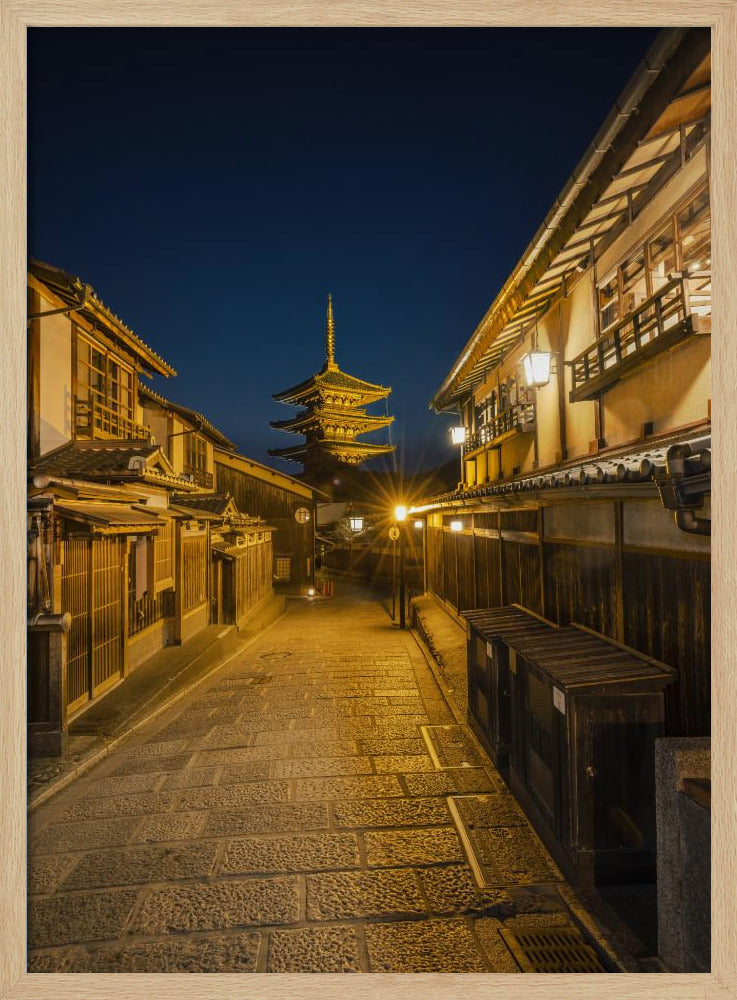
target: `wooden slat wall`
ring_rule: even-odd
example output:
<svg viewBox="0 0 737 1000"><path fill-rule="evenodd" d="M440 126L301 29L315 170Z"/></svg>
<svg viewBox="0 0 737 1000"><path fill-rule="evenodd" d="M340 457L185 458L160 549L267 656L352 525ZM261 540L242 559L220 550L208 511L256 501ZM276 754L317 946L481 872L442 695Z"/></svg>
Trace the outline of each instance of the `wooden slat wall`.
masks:
<svg viewBox="0 0 737 1000"><path fill-rule="evenodd" d="M207 599L207 541L205 536L194 538L182 538L182 606L185 613L203 604Z"/></svg>
<svg viewBox="0 0 737 1000"><path fill-rule="evenodd" d="M700 554L639 551L610 542L571 539L539 540L539 511L528 509L476 514L475 532L456 533L435 525L427 528L427 588L459 610L519 603L561 625L576 621L663 661L678 670L679 678L667 691L666 728L669 735L700 736L710 733L710 562ZM597 515L600 521L616 514L613 505ZM501 521L502 538L495 533Z"/></svg>

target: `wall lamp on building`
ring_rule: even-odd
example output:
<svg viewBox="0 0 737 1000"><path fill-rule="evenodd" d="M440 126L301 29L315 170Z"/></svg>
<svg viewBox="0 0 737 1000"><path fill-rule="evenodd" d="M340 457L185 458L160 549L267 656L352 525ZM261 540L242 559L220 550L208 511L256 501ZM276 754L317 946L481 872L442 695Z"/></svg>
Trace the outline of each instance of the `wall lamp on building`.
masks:
<svg viewBox="0 0 737 1000"><path fill-rule="evenodd" d="M421 520L415 520L414 523L414 528L421 531L423 528L424 522Z"/></svg>
<svg viewBox="0 0 737 1000"><path fill-rule="evenodd" d="M528 388L539 388L545 386L549 383L552 370L552 353L536 350L528 353L522 359L525 383Z"/></svg>
<svg viewBox="0 0 737 1000"><path fill-rule="evenodd" d="M349 516L349 522L351 530L355 533L360 533L364 528L364 518L361 516Z"/></svg>
<svg viewBox="0 0 737 1000"><path fill-rule="evenodd" d="M463 529L463 522L460 520L452 520L450 523L450 530L454 532L461 532Z"/></svg>
<svg viewBox="0 0 737 1000"><path fill-rule="evenodd" d="M450 427L450 432L452 444L461 446L465 444L467 435L466 427L462 425L458 426Z"/></svg>

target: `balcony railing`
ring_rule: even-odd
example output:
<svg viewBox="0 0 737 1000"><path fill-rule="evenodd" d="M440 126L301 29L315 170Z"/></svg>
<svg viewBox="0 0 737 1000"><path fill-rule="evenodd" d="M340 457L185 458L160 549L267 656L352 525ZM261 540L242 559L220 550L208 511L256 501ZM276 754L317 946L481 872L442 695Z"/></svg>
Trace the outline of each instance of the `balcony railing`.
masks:
<svg viewBox="0 0 737 1000"><path fill-rule="evenodd" d="M572 389L569 395L570 402L593 399L606 391L644 361L669 348L694 332L707 332L710 309L710 284L698 280L701 276L694 276L685 280L679 276L670 280L666 285L610 329L570 363L572 375Z"/></svg>
<svg viewBox="0 0 737 1000"><path fill-rule="evenodd" d="M185 465L183 472L184 476L189 476L196 485L208 489L212 489L214 484L214 478L212 473L199 469Z"/></svg>
<svg viewBox="0 0 737 1000"><path fill-rule="evenodd" d="M74 408L75 437L79 439L147 439L151 436L149 429L139 424L124 414L94 398L90 400L76 398Z"/></svg>
<svg viewBox="0 0 737 1000"><path fill-rule="evenodd" d="M484 426L468 437L464 446L464 455L485 446L495 446L502 439L516 433L533 431L535 426L535 404L530 402L515 404L506 408L494 417Z"/></svg>

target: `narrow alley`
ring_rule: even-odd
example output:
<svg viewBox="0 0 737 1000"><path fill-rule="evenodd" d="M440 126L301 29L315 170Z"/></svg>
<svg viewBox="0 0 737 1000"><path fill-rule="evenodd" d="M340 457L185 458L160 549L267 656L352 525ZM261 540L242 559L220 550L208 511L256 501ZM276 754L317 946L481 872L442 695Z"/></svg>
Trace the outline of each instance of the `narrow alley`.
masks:
<svg viewBox="0 0 737 1000"><path fill-rule="evenodd" d="M357 590L330 601L301 602L205 684L129 739L99 765L31 813L29 831L29 971L80 972L181 971L204 972L530 972L515 933L558 931L577 941L582 971L597 971L598 959L580 936L571 910L573 895L496 772L450 709L415 638L395 627L378 598Z"/></svg>

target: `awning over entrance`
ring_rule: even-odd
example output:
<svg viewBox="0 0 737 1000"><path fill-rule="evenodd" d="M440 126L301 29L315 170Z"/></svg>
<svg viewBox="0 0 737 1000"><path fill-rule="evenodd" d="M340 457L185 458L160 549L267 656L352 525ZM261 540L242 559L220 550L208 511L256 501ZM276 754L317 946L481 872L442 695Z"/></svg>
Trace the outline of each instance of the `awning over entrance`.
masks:
<svg viewBox="0 0 737 1000"><path fill-rule="evenodd" d="M138 508L129 504L107 503L83 503L67 501L54 504L55 511L64 517L85 525L94 534L110 534L143 533L154 531L165 524L169 519L165 511L146 508Z"/></svg>

